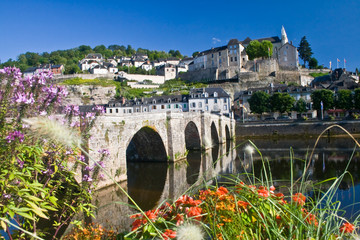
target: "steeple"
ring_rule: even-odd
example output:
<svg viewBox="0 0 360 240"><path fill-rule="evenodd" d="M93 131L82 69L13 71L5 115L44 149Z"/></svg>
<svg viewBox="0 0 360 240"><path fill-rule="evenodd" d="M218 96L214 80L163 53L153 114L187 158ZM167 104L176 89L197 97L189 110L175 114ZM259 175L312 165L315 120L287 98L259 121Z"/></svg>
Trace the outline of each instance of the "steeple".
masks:
<svg viewBox="0 0 360 240"><path fill-rule="evenodd" d="M282 26L281 33L281 40L283 46L285 44L288 43L288 40L286 32L284 26Z"/></svg>

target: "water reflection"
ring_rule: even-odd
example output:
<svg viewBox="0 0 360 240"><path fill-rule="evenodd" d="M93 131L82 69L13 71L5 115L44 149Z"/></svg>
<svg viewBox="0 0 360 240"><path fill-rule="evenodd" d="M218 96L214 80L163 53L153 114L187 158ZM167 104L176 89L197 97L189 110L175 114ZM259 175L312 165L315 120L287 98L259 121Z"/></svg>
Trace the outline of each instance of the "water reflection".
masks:
<svg viewBox="0 0 360 240"><path fill-rule="evenodd" d="M151 162L153 163L145 162L127 162L127 175L128 179L127 183L128 191L129 195L134 199L143 210L148 210L153 208L158 202L162 194L164 187L167 175L168 164L165 162ZM131 202L129 199L129 205Z"/></svg>
<svg viewBox="0 0 360 240"><path fill-rule="evenodd" d="M190 150L185 160L174 163L150 162L128 162L127 171L128 181L121 183L122 186L143 210L151 209L166 201L171 201L176 199L192 186L203 182L216 176L221 173L235 172L235 167L232 165L237 154L233 148L234 143L232 141L229 148L225 144L221 145L215 145L213 149L209 149L204 152L194 150ZM115 227L121 231L128 230L132 221L128 216L137 212L123 203L130 203L126 196L115 186L111 186L97 191L94 199L94 203L98 208L95 219L91 221L100 223L105 227ZM214 167L216 161L221 162ZM222 157L217 161L221 153ZM229 153L224 152L229 149Z"/></svg>

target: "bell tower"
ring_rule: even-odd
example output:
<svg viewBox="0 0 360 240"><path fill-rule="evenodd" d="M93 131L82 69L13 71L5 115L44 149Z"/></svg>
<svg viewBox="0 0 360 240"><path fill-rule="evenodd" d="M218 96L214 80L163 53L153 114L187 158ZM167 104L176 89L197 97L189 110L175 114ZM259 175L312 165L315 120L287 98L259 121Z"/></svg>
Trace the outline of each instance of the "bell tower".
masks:
<svg viewBox="0 0 360 240"><path fill-rule="evenodd" d="M286 32L284 26L282 26L281 33L281 41L282 45L283 45L289 42L288 41L288 40Z"/></svg>

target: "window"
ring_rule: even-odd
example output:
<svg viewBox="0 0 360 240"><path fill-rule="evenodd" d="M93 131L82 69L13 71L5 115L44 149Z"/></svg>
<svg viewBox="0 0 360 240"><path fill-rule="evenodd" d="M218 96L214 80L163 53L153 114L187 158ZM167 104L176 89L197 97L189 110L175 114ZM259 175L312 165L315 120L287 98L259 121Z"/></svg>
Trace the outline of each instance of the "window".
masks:
<svg viewBox="0 0 360 240"><path fill-rule="evenodd" d="M153 104L156 104L156 100L153 100Z"/></svg>
<svg viewBox="0 0 360 240"><path fill-rule="evenodd" d="M224 98L224 103L228 102L227 101L227 98Z"/></svg>
<svg viewBox="0 0 360 240"><path fill-rule="evenodd" d="M168 109L171 109L171 105L169 103L167 106Z"/></svg>
<svg viewBox="0 0 360 240"><path fill-rule="evenodd" d="M235 56L234 61L237 61L237 57L236 58Z"/></svg>
<svg viewBox="0 0 360 240"><path fill-rule="evenodd" d="M147 112L147 108L144 108L143 111L146 112Z"/></svg>
<svg viewBox="0 0 360 240"><path fill-rule="evenodd" d="M221 56L221 52L219 52L219 56Z"/></svg>
<svg viewBox="0 0 360 240"><path fill-rule="evenodd" d="M139 112L139 108L136 108L136 112Z"/></svg>
<svg viewBox="0 0 360 240"><path fill-rule="evenodd" d="M205 108L206 112L207 111L209 110L207 105Z"/></svg>
<svg viewBox="0 0 360 240"><path fill-rule="evenodd" d="M194 108L196 108L196 103L194 101L192 104L193 109Z"/></svg>
<svg viewBox="0 0 360 240"><path fill-rule="evenodd" d="M208 104L208 99L205 99L205 103Z"/></svg>
<svg viewBox="0 0 360 240"><path fill-rule="evenodd" d="M213 59L213 55L212 53L212 57Z"/></svg>
<svg viewBox="0 0 360 240"><path fill-rule="evenodd" d="M230 61L233 62L233 57L232 58L231 56Z"/></svg>
<svg viewBox="0 0 360 240"><path fill-rule="evenodd" d="M223 108L225 110L227 110L227 105L224 105Z"/></svg>
<svg viewBox="0 0 360 240"><path fill-rule="evenodd" d="M175 108L179 108L179 105L177 104L176 103Z"/></svg>
<svg viewBox="0 0 360 240"><path fill-rule="evenodd" d="M198 105L199 108L203 107L202 106L202 102L199 102Z"/></svg>
<svg viewBox="0 0 360 240"><path fill-rule="evenodd" d="M118 113L118 109L116 109L116 113Z"/></svg>
<svg viewBox="0 0 360 240"><path fill-rule="evenodd" d="M187 108L187 104L184 104L184 109Z"/></svg>
<svg viewBox="0 0 360 240"><path fill-rule="evenodd" d="M214 99L214 103L217 104L217 99Z"/></svg>
<svg viewBox="0 0 360 240"><path fill-rule="evenodd" d="M285 49L284 53L284 56L287 56L287 51Z"/></svg>
<svg viewBox="0 0 360 240"><path fill-rule="evenodd" d="M128 109L128 113L132 113L132 109Z"/></svg>
<svg viewBox="0 0 360 240"><path fill-rule="evenodd" d="M165 105L161 105L161 109L165 109Z"/></svg>
<svg viewBox="0 0 360 240"><path fill-rule="evenodd" d="M234 54L238 53L237 52L236 48L234 51ZM236 61L236 60L235 59L235 61Z"/></svg>
<svg viewBox="0 0 360 240"><path fill-rule="evenodd" d="M126 109L125 110L124 108L123 113L126 113Z"/></svg>
<svg viewBox="0 0 360 240"><path fill-rule="evenodd" d="M287 57L285 55L284 59L285 63L287 61Z"/></svg>
<svg viewBox="0 0 360 240"><path fill-rule="evenodd" d="M109 109L109 112L112 113L112 109Z"/></svg>
<svg viewBox="0 0 360 240"><path fill-rule="evenodd" d="M216 92L214 92L214 97L218 97L218 93Z"/></svg>

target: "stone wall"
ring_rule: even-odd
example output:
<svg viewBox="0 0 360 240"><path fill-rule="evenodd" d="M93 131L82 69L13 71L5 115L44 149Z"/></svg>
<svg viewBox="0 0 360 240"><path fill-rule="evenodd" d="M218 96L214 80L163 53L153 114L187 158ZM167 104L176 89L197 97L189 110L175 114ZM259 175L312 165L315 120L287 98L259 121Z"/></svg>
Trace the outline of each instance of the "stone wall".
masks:
<svg viewBox="0 0 360 240"><path fill-rule="evenodd" d="M337 124L343 127L347 130L352 134L360 134L360 121L324 121L308 122L303 122L279 123L267 123L265 122L244 124L237 122L236 129L236 136L243 138L256 137L283 136L290 136L315 137L319 136L321 132L325 130L328 127ZM342 135L346 133L339 128L335 127L327 132L325 136Z"/></svg>
<svg viewBox="0 0 360 240"><path fill-rule="evenodd" d="M115 96L116 92L116 87L104 87L100 86L82 85L69 85L67 86L66 86L69 93L68 97L63 101L64 105L72 104L73 105L82 105L103 104L107 104L111 98L112 99Z"/></svg>

